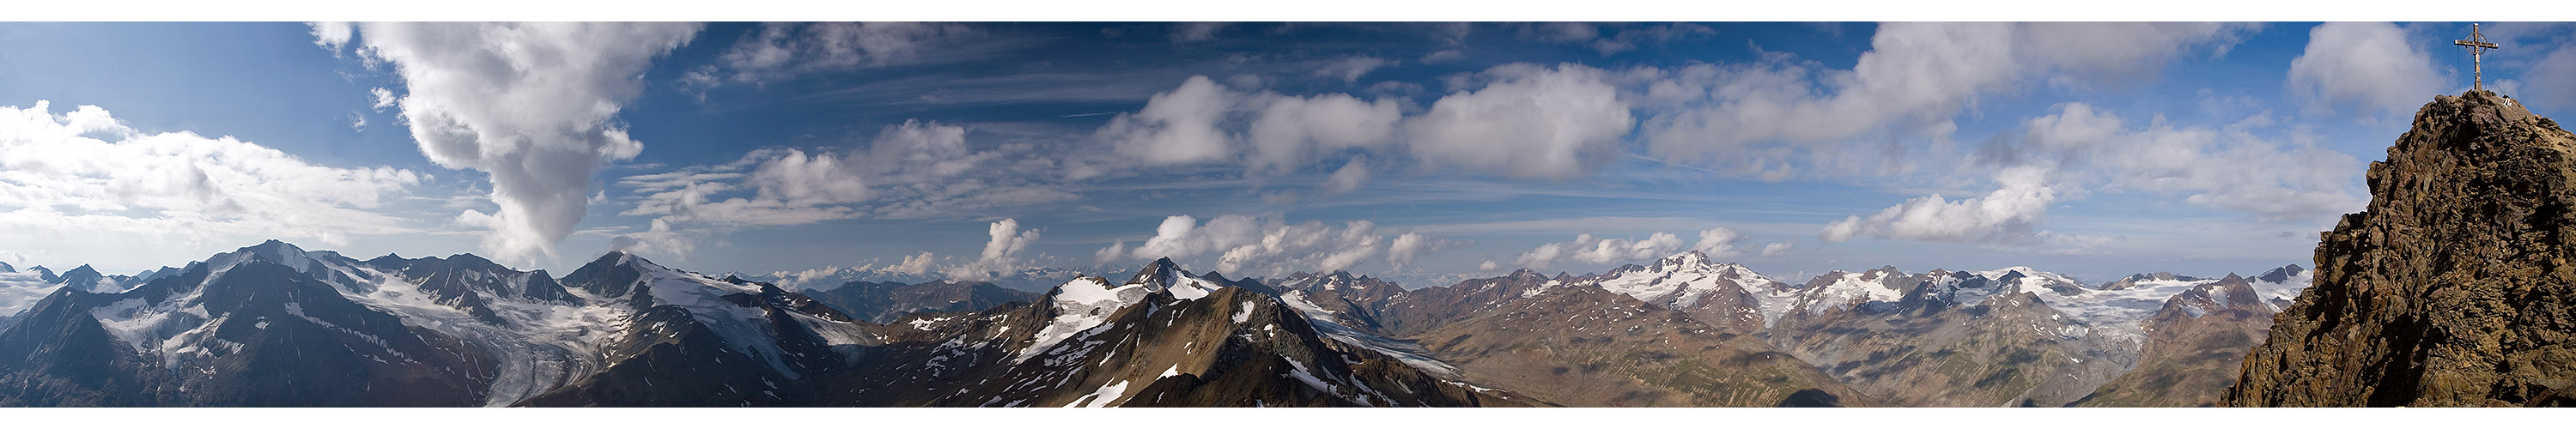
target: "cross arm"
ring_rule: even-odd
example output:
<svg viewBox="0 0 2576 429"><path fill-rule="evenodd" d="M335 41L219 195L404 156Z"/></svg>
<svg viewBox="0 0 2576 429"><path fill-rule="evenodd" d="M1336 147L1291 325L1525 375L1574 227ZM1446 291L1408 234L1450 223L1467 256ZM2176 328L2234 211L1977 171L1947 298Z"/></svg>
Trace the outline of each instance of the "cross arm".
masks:
<svg viewBox="0 0 2576 429"><path fill-rule="evenodd" d="M2494 43L2460 40L2455 40L2454 45L2491 49L2500 49L2499 45Z"/></svg>

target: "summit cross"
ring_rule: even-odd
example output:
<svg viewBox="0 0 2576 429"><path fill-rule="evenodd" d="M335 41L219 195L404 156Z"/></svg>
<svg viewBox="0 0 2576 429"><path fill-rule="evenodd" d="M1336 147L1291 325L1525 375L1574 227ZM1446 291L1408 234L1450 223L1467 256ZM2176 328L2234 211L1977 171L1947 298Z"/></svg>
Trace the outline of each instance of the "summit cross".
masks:
<svg viewBox="0 0 2576 429"><path fill-rule="evenodd" d="M2483 90L2482 81L2482 55L2486 50L2501 49L2498 44L2487 41L2479 30L2478 24L2472 23L2473 32L2469 39L2463 40L2455 40L2454 45L2466 47L2473 57L2473 90Z"/></svg>

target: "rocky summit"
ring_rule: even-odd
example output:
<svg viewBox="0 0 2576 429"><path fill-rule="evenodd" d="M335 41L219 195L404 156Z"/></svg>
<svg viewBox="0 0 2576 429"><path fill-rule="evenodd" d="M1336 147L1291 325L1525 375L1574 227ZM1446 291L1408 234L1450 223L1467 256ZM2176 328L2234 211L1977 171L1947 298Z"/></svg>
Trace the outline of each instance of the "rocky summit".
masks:
<svg viewBox="0 0 2576 429"><path fill-rule="evenodd" d="M2550 119L2531 114L2515 100L2483 90L2441 97L2419 109L2411 127L2366 174L2373 198L2364 211L2345 215L2333 230L2324 234L2315 254L2315 284L2277 317L2267 342L2246 356L2240 383L2227 392L2225 406L2536 406L2576 404L2568 390L2576 388L2576 265L2568 264L2576 250L2576 146L2576 138Z"/></svg>

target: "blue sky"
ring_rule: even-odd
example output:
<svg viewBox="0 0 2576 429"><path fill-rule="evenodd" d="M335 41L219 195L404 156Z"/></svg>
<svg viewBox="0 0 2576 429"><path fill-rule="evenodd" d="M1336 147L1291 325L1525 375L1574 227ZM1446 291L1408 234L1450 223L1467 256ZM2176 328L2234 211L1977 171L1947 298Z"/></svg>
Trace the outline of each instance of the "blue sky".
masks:
<svg viewBox="0 0 2576 429"><path fill-rule="evenodd" d="M2468 56L2447 43L2468 33L2467 23L2059 24L1710 23L1706 24L1088 24L1068 23L579 25L207 23L201 24L0 24L0 145L0 262L136 272L274 238L358 256L479 253L523 267L566 271L613 247L697 271L773 272L858 267L969 277L1029 267L1127 268L1160 255L1242 276L1335 268L1406 279L1412 287L1523 268L1582 273L1697 248L1791 281L1829 270L2035 267L2097 282L2139 271L2211 276L2307 262L2316 233L2367 201L2360 175L2430 97L2468 89ZM2576 105L2576 57L2564 25L2516 23L2483 27L2507 47L2487 57L2487 84L2553 117Z"/></svg>

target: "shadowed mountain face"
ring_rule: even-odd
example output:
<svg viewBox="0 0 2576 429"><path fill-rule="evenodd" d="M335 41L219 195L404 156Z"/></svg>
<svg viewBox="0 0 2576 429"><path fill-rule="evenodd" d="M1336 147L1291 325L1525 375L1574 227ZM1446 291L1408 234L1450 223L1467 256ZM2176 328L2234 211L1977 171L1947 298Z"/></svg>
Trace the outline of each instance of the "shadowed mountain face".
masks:
<svg viewBox="0 0 2576 429"><path fill-rule="evenodd" d="M878 323L891 323L909 313L924 312L970 312L993 308L1012 302L1036 302L1038 294L1003 288L987 282L967 282L937 281L915 284L863 281L846 283L836 288L805 291L806 295L862 320Z"/></svg>
<svg viewBox="0 0 2576 429"><path fill-rule="evenodd" d="M2241 382L2227 393L2226 406L2488 406L2576 404L2576 300L2576 272L2567 261L2576 248L2576 166L2576 138L2550 119L2532 115L2514 100L2479 90L2458 96L2441 96L2418 111L2411 128L2388 151L2387 161L2372 163L2367 175L2373 199L2363 212L2348 214L2322 240L2316 252L2315 286L2279 315L2267 342L2246 357Z"/></svg>
<svg viewBox="0 0 2576 429"><path fill-rule="evenodd" d="M353 262L322 251L312 255L274 241L190 265L179 275L159 279L126 292L103 295L65 287L42 301L0 335L0 349L30 351L0 356L0 405L27 406L469 406L479 404L497 370L494 356L466 346L460 338L438 331L406 325L401 318L352 301L347 295L364 292L344 288L355 278L346 266L324 262Z"/></svg>

